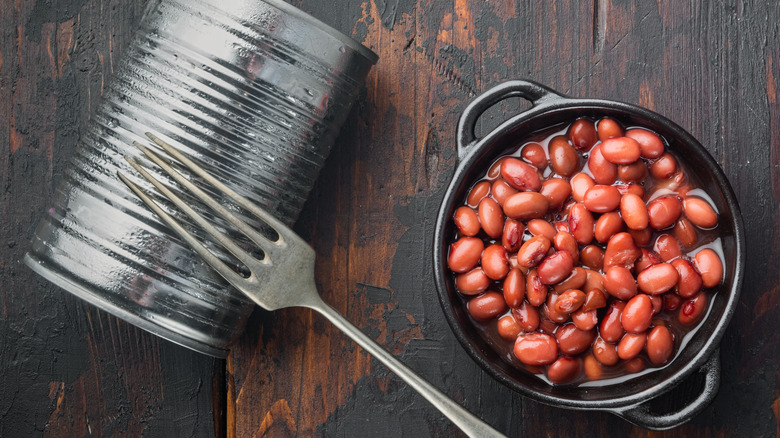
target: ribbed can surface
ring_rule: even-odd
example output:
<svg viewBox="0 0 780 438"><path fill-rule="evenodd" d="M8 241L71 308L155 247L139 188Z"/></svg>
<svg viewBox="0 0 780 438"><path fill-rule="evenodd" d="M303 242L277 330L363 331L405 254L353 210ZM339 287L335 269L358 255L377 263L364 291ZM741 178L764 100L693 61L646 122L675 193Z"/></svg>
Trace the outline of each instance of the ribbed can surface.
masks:
<svg viewBox="0 0 780 438"><path fill-rule="evenodd" d="M229 187L269 211L289 226L294 223L371 66L377 61L375 53L282 1L153 0L94 116L59 187L51 208L44 214L25 262L36 272L74 294L153 333L203 353L222 357L242 330L254 304L232 288L177 239L115 176L119 170L152 193L153 187L136 176L123 157L132 156L145 163L131 143L150 144L144 133L151 132L193 157Z"/></svg>

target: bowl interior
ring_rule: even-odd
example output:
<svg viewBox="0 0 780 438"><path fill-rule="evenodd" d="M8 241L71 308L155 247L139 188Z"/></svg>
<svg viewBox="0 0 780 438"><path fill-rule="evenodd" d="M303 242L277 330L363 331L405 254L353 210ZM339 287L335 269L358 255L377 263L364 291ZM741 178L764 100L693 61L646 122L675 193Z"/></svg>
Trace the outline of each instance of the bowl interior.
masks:
<svg viewBox="0 0 780 438"><path fill-rule="evenodd" d="M568 104L539 108L511 119L479 141L458 166L439 213L436 241L437 286L444 312L455 334L474 359L495 378L518 391L539 400L576 407L596 407L605 402L636 401L664 392L702 364L715 350L733 310L741 281L742 258L739 210L727 181L716 163L695 139L671 121L642 108L616 102L566 99ZM607 385L600 382L591 382L585 386L550 385L531 374L516 368L500 357L483 339L469 319L446 265L448 246L456 232L452 217L455 209L461 204L472 184L483 176L487 168L499 156L516 148L533 134L559 124L569 123L581 115L596 119L607 116L614 118L626 126L642 126L657 132L669 142L669 149L694 177L700 187L710 195L720 215L719 222L722 245L725 256L725 282L709 293L712 303L709 312L696 332L678 352L669 364L621 382Z"/></svg>

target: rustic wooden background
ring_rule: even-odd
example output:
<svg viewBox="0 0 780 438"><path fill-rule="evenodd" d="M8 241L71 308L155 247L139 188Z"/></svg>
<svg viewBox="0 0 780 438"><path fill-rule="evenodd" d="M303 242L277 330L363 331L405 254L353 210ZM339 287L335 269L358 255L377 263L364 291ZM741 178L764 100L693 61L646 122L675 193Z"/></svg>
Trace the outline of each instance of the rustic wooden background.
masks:
<svg viewBox="0 0 780 438"><path fill-rule="evenodd" d="M780 5L774 1L570 1L294 0L294 4L372 48L381 55L296 227L318 250L317 276L325 299L419 373L509 436L777 436L780 432L780 208L780 110L775 82L780 81ZM693 133L722 165L734 188L744 213L748 248L747 270L739 306L722 343L723 371L721 389L713 404L691 422L667 433L649 433L608 414L562 410L527 400L496 383L472 362L451 333L440 310L431 276L431 232L444 185L455 165L454 128L460 112L473 96L508 78L530 78L570 95L622 100L657 110ZM143 0L0 0L0 357L0 436L421 436L454 436L459 432L408 387L321 318L304 309L254 313L248 330L226 362L200 355L157 338L84 303L34 275L21 262L40 214L46 209L54 188L141 15ZM483 132L524 105L511 99L483 118Z"/></svg>

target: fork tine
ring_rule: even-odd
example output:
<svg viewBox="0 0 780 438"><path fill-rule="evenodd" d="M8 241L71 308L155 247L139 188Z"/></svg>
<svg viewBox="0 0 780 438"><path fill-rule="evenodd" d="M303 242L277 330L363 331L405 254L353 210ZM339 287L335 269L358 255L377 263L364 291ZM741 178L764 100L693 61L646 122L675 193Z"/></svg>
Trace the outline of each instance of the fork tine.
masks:
<svg viewBox="0 0 780 438"><path fill-rule="evenodd" d="M185 166L191 171L199 176L226 195L235 202L259 218L276 231L279 236L279 241L283 243L285 231L289 228L281 222L275 217L244 197L240 195L222 183L179 151L152 133L147 131L146 136L161 148Z"/></svg>
<svg viewBox="0 0 780 438"><path fill-rule="evenodd" d="M164 170L168 174L172 177L181 185L185 187L194 194L202 201L222 217L227 220L267 253L273 252L275 247L280 247L284 246L281 236L275 241L270 240L252 228L245 222L237 217L201 189L196 186L157 154L149 149L134 141L134 145L138 148L150 159ZM201 168L185 157L181 156L188 161L184 163L190 170L200 175ZM210 178L209 183L219 182L206 172L201 172ZM167 145L166 152L174 151L176 150Z"/></svg>
<svg viewBox="0 0 780 438"><path fill-rule="evenodd" d="M131 181L121 172L117 172L118 177L153 211L171 228L214 269L230 283L241 290L240 285L244 278L230 268L220 259L199 242L193 235L186 230L172 217L158 206L141 188ZM191 211L193 219L232 253L241 260L241 257L232 250L235 249L240 253L244 252L229 239L207 222L197 213ZM141 174L159 189L163 185L134 162L129 163L141 173ZM170 199L175 202L182 200L174 195ZM192 210L185 204L186 209ZM251 257L247 253L245 257Z"/></svg>

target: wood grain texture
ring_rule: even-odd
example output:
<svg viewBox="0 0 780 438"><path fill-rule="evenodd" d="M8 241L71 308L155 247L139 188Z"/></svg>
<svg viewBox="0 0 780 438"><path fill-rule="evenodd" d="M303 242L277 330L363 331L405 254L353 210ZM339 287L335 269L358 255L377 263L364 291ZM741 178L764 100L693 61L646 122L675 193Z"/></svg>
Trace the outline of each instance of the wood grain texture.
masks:
<svg viewBox="0 0 780 438"><path fill-rule="evenodd" d="M780 70L780 5L773 2L634 2L611 0L538 2L459 0L448 2L412 0L290 0L294 5L361 41L380 55L295 229L317 249L317 279L324 299L428 380L509 436L777 436L780 432L780 336L777 329L780 316L780 111L777 93ZM445 322L432 281L431 241L436 213L446 184L456 164L455 128L460 113L475 95L511 77L537 80L565 94L619 100L646 106L677 122L701 141L725 170L741 205L749 250L741 301L720 347L724 370L716 401L689 423L671 431L650 433L607 413L568 411L527 400L491 379L466 355ZM28 241L73 148L141 13L142 0L0 1L0 194L0 436L72 435L143 436L459 436L457 429L407 386L320 317L306 310L256 311L245 334L227 361L216 361L172 345L94 309L34 276L21 262ZM482 135L529 104L512 98L484 114L477 129Z"/></svg>

